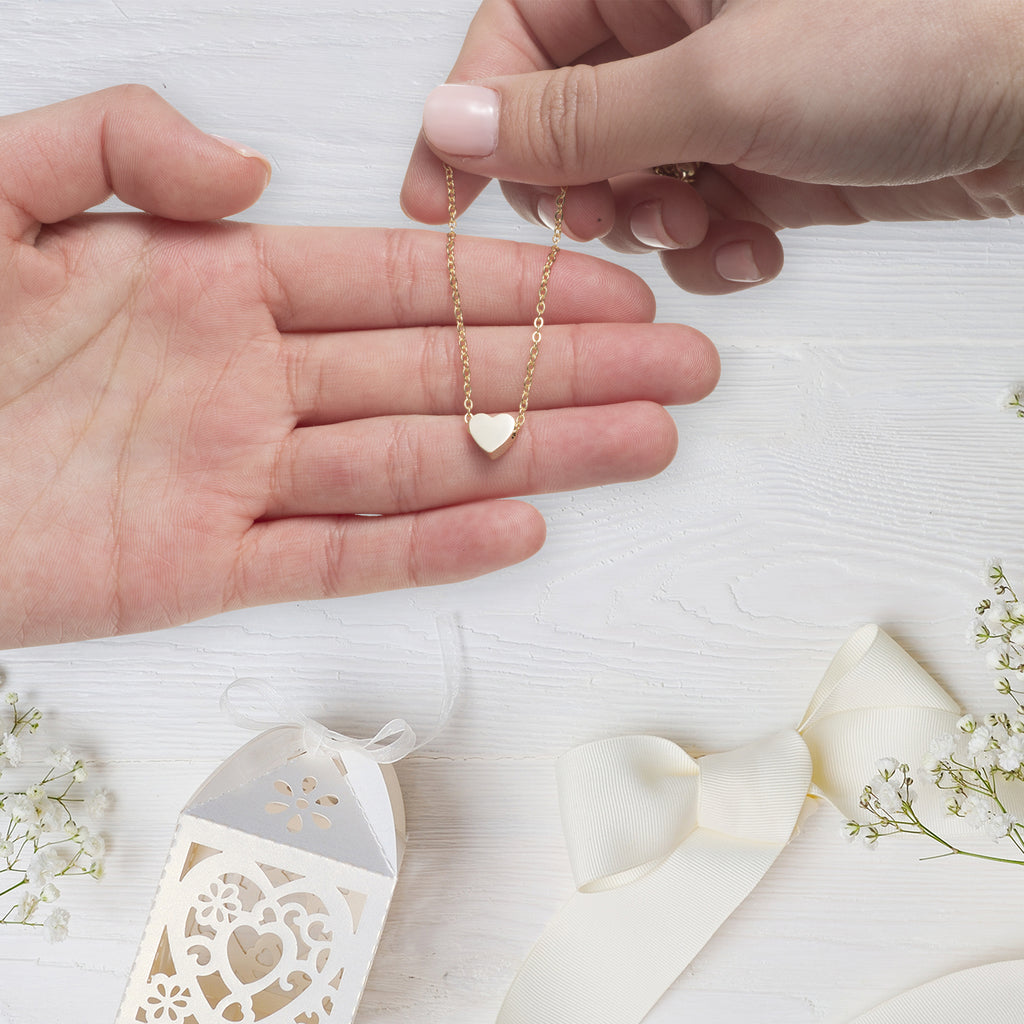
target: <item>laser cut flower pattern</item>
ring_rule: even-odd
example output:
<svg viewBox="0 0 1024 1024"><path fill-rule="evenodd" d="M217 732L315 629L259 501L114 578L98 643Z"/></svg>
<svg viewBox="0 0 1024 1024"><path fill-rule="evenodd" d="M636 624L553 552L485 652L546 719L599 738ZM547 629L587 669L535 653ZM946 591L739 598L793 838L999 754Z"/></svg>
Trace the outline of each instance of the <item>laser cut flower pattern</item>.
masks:
<svg viewBox="0 0 1024 1024"><path fill-rule="evenodd" d="M338 796L332 793L326 793L316 796L321 783L313 776L306 776L301 782L301 792L296 792L288 782L279 779L274 784L274 789L288 800L267 802L265 810L272 815L294 811L285 826L289 832L296 833L303 830L306 814L316 827L325 830L330 829L332 824L331 819L323 812L316 810L316 807L329 808L336 806L339 802Z"/></svg>
<svg viewBox="0 0 1024 1024"><path fill-rule="evenodd" d="M238 886L221 881L214 881L209 887L207 891L198 895L197 900L200 905L197 911L197 918L202 922L223 924L234 920L243 907Z"/></svg>
<svg viewBox="0 0 1024 1024"><path fill-rule="evenodd" d="M152 979L145 1009L148 1019L157 1022L169 1022L173 1024L184 1021L191 1011L191 997L188 988L174 983L173 979L163 975L157 975Z"/></svg>

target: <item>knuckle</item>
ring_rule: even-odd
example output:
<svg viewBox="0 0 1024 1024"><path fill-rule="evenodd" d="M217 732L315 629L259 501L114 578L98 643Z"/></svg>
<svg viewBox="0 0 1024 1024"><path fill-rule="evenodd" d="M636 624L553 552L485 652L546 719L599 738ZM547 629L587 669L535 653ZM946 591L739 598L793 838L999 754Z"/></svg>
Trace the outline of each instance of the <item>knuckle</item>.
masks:
<svg viewBox="0 0 1024 1024"><path fill-rule="evenodd" d="M403 325L416 321L416 306L413 286L418 265L422 262L422 257L411 232L399 229L392 229L383 233L380 270L382 277L382 289L391 299L394 324Z"/></svg>
<svg viewBox="0 0 1024 1024"><path fill-rule="evenodd" d="M269 451L265 473L266 508L261 511L265 515L287 506L295 497L295 463L297 455L295 438L297 434L293 434L287 439L283 440Z"/></svg>
<svg viewBox="0 0 1024 1024"><path fill-rule="evenodd" d="M168 106L167 102L150 86L139 83L127 83L112 87L108 92L108 96L118 105L133 108L148 108Z"/></svg>
<svg viewBox="0 0 1024 1024"><path fill-rule="evenodd" d="M423 411L460 413L463 394L462 368L457 346L453 341L451 328L429 325L423 331L418 370L418 380L424 391Z"/></svg>
<svg viewBox="0 0 1024 1024"><path fill-rule="evenodd" d="M587 65L576 65L559 69L549 75L542 90L537 95L535 109L529 112L527 137L535 162L560 176L559 181L585 163L588 153L589 128L595 123L599 100L598 77L594 68Z"/></svg>
<svg viewBox="0 0 1024 1024"><path fill-rule="evenodd" d="M343 521L334 523L322 534L320 555L312 560L314 565L318 569L316 585L317 592L321 598L333 598L347 594L351 585L348 570L349 541L350 537L349 524Z"/></svg>
<svg viewBox="0 0 1024 1024"><path fill-rule="evenodd" d="M422 516L409 516L406 526L406 560L403 584L408 587L417 588L436 582L436 575L431 566L431 545L425 537Z"/></svg>
<svg viewBox="0 0 1024 1024"><path fill-rule="evenodd" d="M404 417L396 418L391 434L387 442L383 460L390 508L398 512L406 512L418 508L418 490L416 482L419 478L420 454L419 439Z"/></svg>

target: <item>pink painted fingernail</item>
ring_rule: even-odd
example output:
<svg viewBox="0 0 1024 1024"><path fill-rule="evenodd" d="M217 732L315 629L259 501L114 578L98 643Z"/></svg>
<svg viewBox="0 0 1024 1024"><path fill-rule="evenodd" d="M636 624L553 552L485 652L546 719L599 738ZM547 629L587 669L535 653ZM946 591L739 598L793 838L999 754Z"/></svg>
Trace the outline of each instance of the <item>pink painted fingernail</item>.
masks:
<svg viewBox="0 0 1024 1024"><path fill-rule="evenodd" d="M736 241L722 246L715 253L715 266L720 276L725 280L736 283L755 283L764 279L765 275L759 268L755 260L752 245L744 241Z"/></svg>
<svg viewBox="0 0 1024 1024"><path fill-rule="evenodd" d="M671 237L665 227L662 215L662 203L653 200L642 203L635 207L630 217L630 231L637 240L644 245L658 249L673 249L680 247Z"/></svg>
<svg viewBox="0 0 1024 1024"><path fill-rule="evenodd" d="M459 156L486 157L495 151L498 137L499 94L486 87L456 84L445 84L434 89L426 99L423 114L423 132L430 144L443 152Z"/></svg>

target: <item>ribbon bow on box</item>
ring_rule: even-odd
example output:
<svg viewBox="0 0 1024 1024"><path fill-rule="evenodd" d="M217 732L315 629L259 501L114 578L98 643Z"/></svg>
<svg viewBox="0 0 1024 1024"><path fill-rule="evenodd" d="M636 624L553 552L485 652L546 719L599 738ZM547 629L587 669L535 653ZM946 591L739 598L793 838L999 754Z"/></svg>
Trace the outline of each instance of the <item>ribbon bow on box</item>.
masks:
<svg viewBox="0 0 1024 1024"><path fill-rule="evenodd" d="M808 797L824 797L848 818L857 818L861 795L880 755L897 753L912 765L920 764L932 738L955 730L960 709L944 690L882 630L873 625L860 628L836 654L799 727L730 752L693 759L672 741L652 736L628 736L587 744L566 754L557 765L560 803L577 891L552 921L513 982L497 1024L637 1024L755 886L793 836ZM1024 989L1024 960L981 968L932 983L859 1018L855 1024L939 1024L985 1019L987 1024L1019 1024L1022 1011L1009 994ZM938 823L945 816L940 792L928 786L914 804L922 820Z"/></svg>

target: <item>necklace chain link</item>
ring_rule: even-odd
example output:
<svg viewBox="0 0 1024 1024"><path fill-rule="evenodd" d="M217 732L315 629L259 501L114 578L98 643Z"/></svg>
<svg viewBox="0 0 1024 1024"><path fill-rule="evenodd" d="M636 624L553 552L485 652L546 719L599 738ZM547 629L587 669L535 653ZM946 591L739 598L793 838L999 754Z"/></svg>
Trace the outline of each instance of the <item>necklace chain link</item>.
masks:
<svg viewBox="0 0 1024 1024"><path fill-rule="evenodd" d="M555 215L552 242L541 275L530 347L519 405L512 438L517 434L524 424L541 343L550 277L559 252L559 244L562 233L566 188L562 187L555 201ZM472 383L469 350L455 260L455 248L457 212L453 169L445 164L448 205L448 230L446 246L447 265L463 375L463 402L467 425L473 416Z"/></svg>

